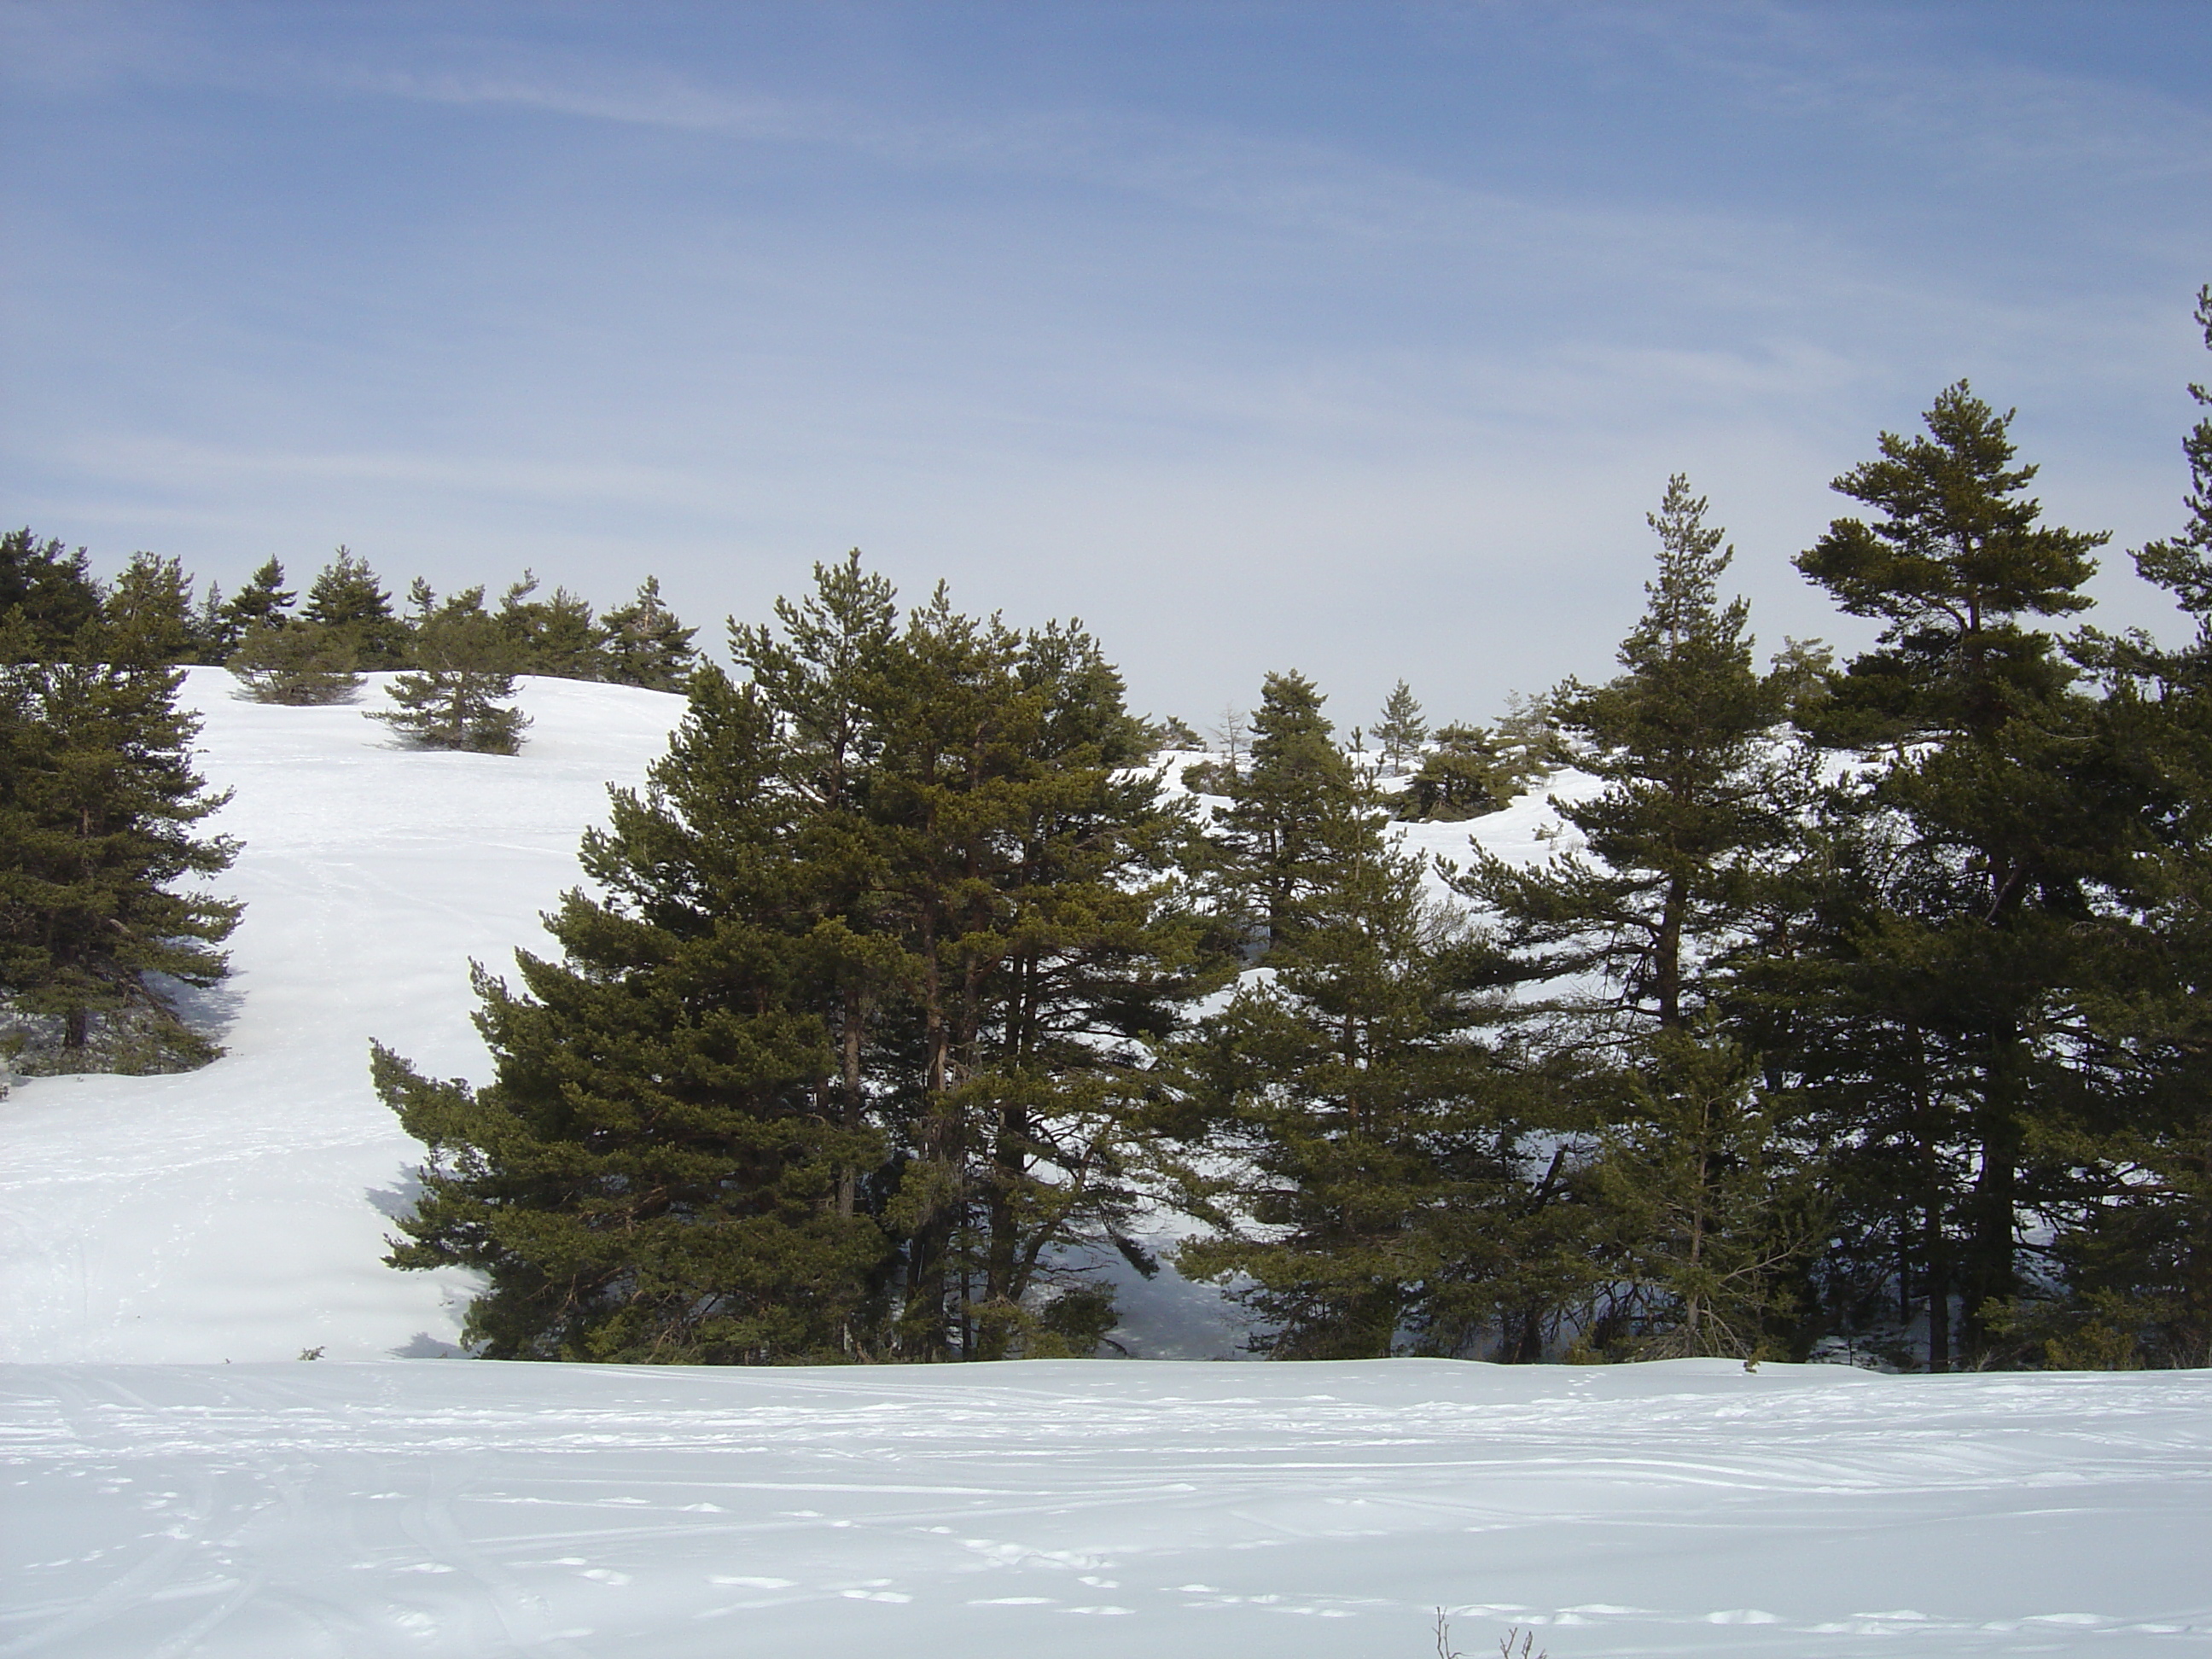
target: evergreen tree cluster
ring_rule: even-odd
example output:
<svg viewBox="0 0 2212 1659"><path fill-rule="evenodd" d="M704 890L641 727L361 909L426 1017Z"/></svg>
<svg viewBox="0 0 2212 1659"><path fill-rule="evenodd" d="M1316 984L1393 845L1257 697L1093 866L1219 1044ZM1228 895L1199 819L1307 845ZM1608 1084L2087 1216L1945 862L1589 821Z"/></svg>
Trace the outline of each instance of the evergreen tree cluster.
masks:
<svg viewBox="0 0 2212 1659"><path fill-rule="evenodd" d="M0 561L0 615L20 606L34 642L52 653L76 642L87 624L97 622L118 652L148 661L228 665L261 701L309 704L349 700L362 672L424 668L423 636L447 635L429 655L442 661L452 656L453 628L434 626L454 613L484 612L494 625L473 631L472 670L636 685L659 690L679 690L696 659L693 629L684 626L662 599L657 578L647 577L631 600L603 614L564 587L540 598L538 580L527 571L490 609L479 586L441 604L426 581L414 580L404 614L368 562L342 545L302 592L288 586L283 566L271 557L228 599L213 582L203 592L177 560L137 553L111 584L96 580L82 549L73 554L24 530L8 535Z"/></svg>
<svg viewBox="0 0 2212 1659"><path fill-rule="evenodd" d="M432 1156L397 1266L469 1265L489 1277L470 1334L494 1356L721 1361L982 1358L1093 1352L1115 1321L1106 1262L1154 1267L1131 1228L1143 1204L1172 1203L1198 1224L1175 1261L1246 1304L1260 1350L1308 1358L1425 1352L1515 1360L1838 1355L1931 1368L2212 1364L2212 414L2189 435L2186 526L2135 559L2198 625L2181 647L2078 625L2102 537L2045 524L2003 415L1960 382L1833 486L1852 505L1796 564L1876 638L1847 661L1796 641L1761 662L1708 503L1677 477L1650 518L1658 550L1644 611L1602 684L1571 680L1492 726L1431 728L1404 684L1346 752L1311 681L1281 672L1175 795L1146 762L1188 728L1140 728L1093 641L1073 628L1018 634L935 599L906 615L855 556L768 627L732 629L737 678L702 671L672 750L584 849L592 881L550 920L559 957L520 957L520 985L477 973L495 1078L480 1089L424 1078L379 1049L378 1085ZM1474 817L1565 764L1583 773L1549 857L1433 864L1405 848L1393 818Z"/></svg>
<svg viewBox="0 0 2212 1659"><path fill-rule="evenodd" d="M901 617L890 587L854 559L818 570L816 592L767 626L732 629L741 684L712 666L694 675L686 719L643 793L616 792L610 828L584 843L592 890L571 892L550 923L561 959L520 956L520 988L480 971L476 982L497 1076L483 1089L427 1079L380 1048L377 1084L430 1154L423 1195L392 1260L408 1268L465 1262L489 1278L467 1328L488 1354L512 1357L759 1362L850 1358L930 1359L1091 1352L1114 1316L1087 1263L1110 1251L1152 1267L1125 1225L1138 1201L1150 1045L1173 1031L1176 1010L1227 975L1215 928L1174 878L1191 825L1140 763L1151 744L1094 641L1077 627L1022 632L957 612L942 592Z"/></svg>

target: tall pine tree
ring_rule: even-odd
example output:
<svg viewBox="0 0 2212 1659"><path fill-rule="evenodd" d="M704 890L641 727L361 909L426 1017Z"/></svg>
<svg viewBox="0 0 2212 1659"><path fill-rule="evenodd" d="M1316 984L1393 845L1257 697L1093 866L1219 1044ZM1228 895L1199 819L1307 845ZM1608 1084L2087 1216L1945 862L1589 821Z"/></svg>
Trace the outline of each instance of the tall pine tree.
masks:
<svg viewBox="0 0 2212 1659"><path fill-rule="evenodd" d="M1954 1362L1953 1299L1964 1316L1957 1334L1972 1359L1989 1352L1988 1313L2017 1295L2031 1124L2070 1089L2084 941L2140 835L2135 810L2101 773L2106 756L2058 641L2034 623L2081 612L2100 535L2044 526L2002 416L1960 383L1942 393L1926 415L1926 435L1881 434L1879 459L1850 470L1833 486L1879 516L1840 519L1797 563L1847 611L1881 623L1878 642L1832 678L1821 718L1828 741L1857 748L1864 768L1834 799L1828 878L1796 976L1780 979L1802 1039L1792 1062L1858 1160L1875 1166L1864 1190L1888 1194L1889 1215L1863 1218L1863 1235L1878 1247L1885 1233L1927 1315L1929 1364L1941 1370Z"/></svg>

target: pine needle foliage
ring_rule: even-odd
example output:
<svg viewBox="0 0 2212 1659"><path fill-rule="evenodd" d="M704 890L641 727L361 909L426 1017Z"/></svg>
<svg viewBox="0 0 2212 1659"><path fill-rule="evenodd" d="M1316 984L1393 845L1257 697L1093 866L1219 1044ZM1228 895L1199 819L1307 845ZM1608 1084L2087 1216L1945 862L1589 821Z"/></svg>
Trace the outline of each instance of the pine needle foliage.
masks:
<svg viewBox="0 0 2212 1659"><path fill-rule="evenodd" d="M204 1064L219 1050L178 1015L173 984L210 987L228 971L220 945L239 921L240 906L208 896L197 883L228 867L238 852L234 841L197 831L229 798L209 793L190 763L197 720L175 707L182 675L173 668L21 658L0 666L0 988L15 1015L32 1022L15 1035L26 1047L22 1069L171 1071ZM13 657L28 635L19 623Z"/></svg>
<svg viewBox="0 0 2212 1659"><path fill-rule="evenodd" d="M414 643L415 671L397 676L387 690L394 708L371 713L413 747L505 755L518 753L530 718L511 706L515 695L513 645L498 618L484 611L482 588L470 588L449 599L422 623Z"/></svg>

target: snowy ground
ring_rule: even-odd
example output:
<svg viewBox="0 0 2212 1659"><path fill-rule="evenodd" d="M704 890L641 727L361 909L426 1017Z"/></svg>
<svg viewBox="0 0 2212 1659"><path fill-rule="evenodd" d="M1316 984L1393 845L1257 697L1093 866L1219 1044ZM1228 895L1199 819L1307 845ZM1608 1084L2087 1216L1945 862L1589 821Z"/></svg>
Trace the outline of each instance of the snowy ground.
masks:
<svg viewBox="0 0 2212 1659"><path fill-rule="evenodd" d="M249 902L229 984L200 1007L230 1052L190 1076L31 1079L1 1104L0 1584L0 1659L536 1655L635 1659L883 1649L912 1656L1118 1652L1161 1639L1210 1654L1424 1658L1433 1607L1453 1607L1458 1645L1486 1656L1508 1624L1537 1625L1553 1659L1645 1654L1882 1655L2201 1652L2212 1646L2212 1375L1910 1377L1696 1362L1598 1370L1401 1361L1330 1365L1172 1364L1233 1353L1237 1333L1213 1293L1172 1276L1125 1288L1125 1340L1153 1364L1078 1362L933 1370L684 1371L477 1364L450 1353L463 1278L396 1274L377 1261L416 1152L368 1088L366 1043L377 1036L438 1074L484 1075L464 977L468 957L502 965L577 872L577 836L603 812L605 781L638 781L681 705L655 693L531 681L531 742L518 759L405 753L356 708L279 710L233 700L227 675L197 670L209 776L239 793L220 823L247 848L220 889ZM1495 851L1540 857L1552 815L1528 801L1478 826ZM1467 825L1412 829L1418 845L1461 856Z"/></svg>
<svg viewBox="0 0 2212 1659"><path fill-rule="evenodd" d="M1698 1361L1587 1370L1405 1360L1324 1364L1068 1362L933 1369L735 1370L526 1366L457 1361L215 1367L21 1367L0 1375L10 1514L0 1653L78 1659L198 1654L231 1659L532 1655L635 1659L886 1653L916 1656L1191 1654L1425 1659L1433 1607L1449 1606L1459 1646L1486 1657L1507 1625L1535 1626L1553 1659L1638 1655L1885 1656L2203 1653L2212 1631L2212 1375L1905 1377Z"/></svg>

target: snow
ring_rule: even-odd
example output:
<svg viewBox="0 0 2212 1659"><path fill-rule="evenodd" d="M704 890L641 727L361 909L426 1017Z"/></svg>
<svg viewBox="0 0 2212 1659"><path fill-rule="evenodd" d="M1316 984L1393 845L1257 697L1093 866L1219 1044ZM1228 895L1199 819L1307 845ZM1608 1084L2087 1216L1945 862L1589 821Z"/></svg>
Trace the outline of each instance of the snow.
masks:
<svg viewBox="0 0 2212 1659"><path fill-rule="evenodd" d="M1636 1655L1882 1656L2203 1653L2212 1626L2212 1375L1887 1377L1848 1370L1686 1361L1615 1369L1510 1368L1440 1361L1237 1364L1057 1362L933 1368L760 1370L560 1367L454 1361L213 1367L24 1366L0 1377L8 1448L9 1536L0 1651L60 1659L196 1654L240 1659L380 1655L682 1659L740 1654L1110 1655L1152 1652L1423 1659L1440 1605L1466 1653L1487 1656L1509 1624L1534 1627L1553 1659Z"/></svg>
<svg viewBox="0 0 2212 1659"><path fill-rule="evenodd" d="M228 984L196 1005L229 1053L184 1077L28 1079L0 1109L0 1656L246 1659L399 1655L636 1659L878 1648L919 1655L1119 1652L1162 1639L1212 1653L1422 1659L1440 1605L1466 1653L1487 1656L1509 1625L1534 1627L1553 1656L2203 1652L2212 1631L2212 1374L1913 1377L1702 1361L1586 1370L1420 1362L1194 1364L1236 1352L1236 1323L1212 1291L1174 1278L1124 1282L1124 1340L1147 1362L750 1371L495 1365L450 1358L465 1277L394 1273L378 1261L417 1152L368 1087L372 1036L441 1075L484 1076L465 964L503 965L579 872L577 836L604 813L605 782L636 784L681 709L675 698L619 688L528 681L529 744L517 758L409 753L355 708L285 710L237 701L220 671L193 671L208 775L238 794L220 821L246 848L217 889L248 902ZM1557 817L1538 799L1471 824L1408 826L1409 842L1461 857L1471 830L1506 857L1543 857Z"/></svg>
<svg viewBox="0 0 2212 1659"><path fill-rule="evenodd" d="M581 878L575 851L585 825L604 820L608 781L637 785L683 709L669 695L547 679L525 681L522 703L536 720L520 757L406 751L366 714L385 701L374 683L357 705L305 709L240 700L226 671L192 669L184 702L204 713L201 768L211 784L236 794L212 826L245 842L239 862L213 885L248 907L231 944L233 975L198 1006L229 1052L205 1070L176 1076L48 1078L20 1081L0 1109L9 1153L0 1180L0 1359L286 1361L313 1346L347 1359L449 1349L468 1282L459 1275L400 1274L380 1265L390 1211L405 1202L420 1153L368 1085L368 1041L375 1036L434 1074L483 1076L487 1057L469 1022L468 960L503 969L518 945L544 944L538 916Z"/></svg>

